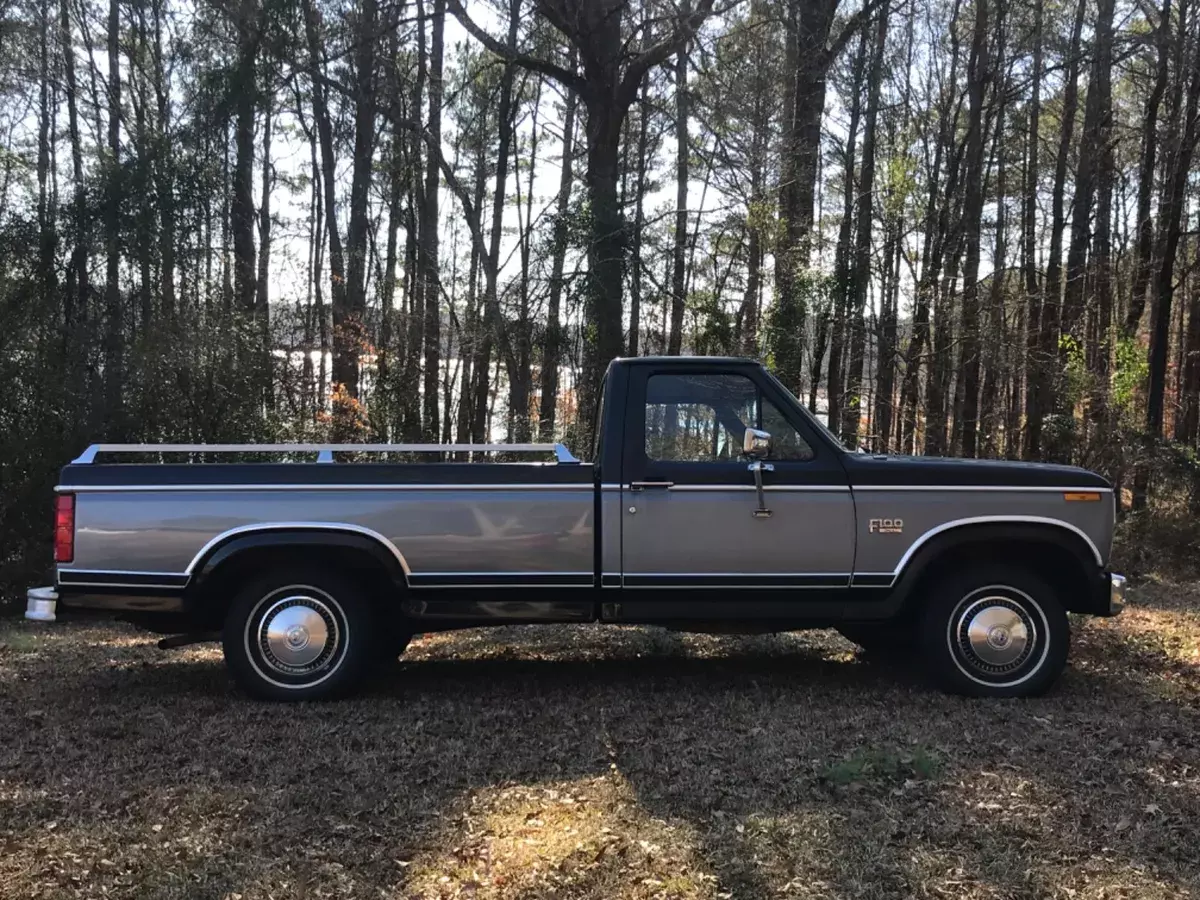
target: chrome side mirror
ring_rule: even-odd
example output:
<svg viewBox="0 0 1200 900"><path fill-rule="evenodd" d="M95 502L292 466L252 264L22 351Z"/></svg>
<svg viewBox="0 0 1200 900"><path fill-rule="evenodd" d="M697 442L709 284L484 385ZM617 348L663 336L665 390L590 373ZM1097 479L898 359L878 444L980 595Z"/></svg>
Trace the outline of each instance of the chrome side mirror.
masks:
<svg viewBox="0 0 1200 900"><path fill-rule="evenodd" d="M743 445L743 456L753 460L763 460L769 456L771 447L771 435L765 431L747 427L744 432Z"/></svg>
<svg viewBox="0 0 1200 900"><path fill-rule="evenodd" d="M772 514L770 509L766 507L765 502L762 473L764 470L773 472L774 466L763 461L770 455L771 436L768 432L747 427L744 434L743 443L743 456L751 460L748 468L754 475L758 504L757 509L751 514L756 518L769 518Z"/></svg>

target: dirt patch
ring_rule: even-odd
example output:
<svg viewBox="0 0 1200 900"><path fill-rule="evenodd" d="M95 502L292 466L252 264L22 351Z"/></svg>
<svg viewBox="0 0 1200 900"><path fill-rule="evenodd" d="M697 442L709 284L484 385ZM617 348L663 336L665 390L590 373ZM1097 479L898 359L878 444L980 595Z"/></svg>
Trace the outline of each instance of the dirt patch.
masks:
<svg viewBox="0 0 1200 900"><path fill-rule="evenodd" d="M396 669L377 678L363 698L337 704L277 706L252 703L235 693L212 646L162 653L148 637L123 626L80 622L41 628L10 620L0 631L0 897L277 898L289 897L560 898L1184 897L1200 893L1200 589L1153 583L1134 590L1132 607L1119 620L1078 620L1070 668L1053 696L1033 701L974 701L938 695L913 672L869 662L830 631L745 639L689 636L638 628L514 628L420 638Z"/></svg>

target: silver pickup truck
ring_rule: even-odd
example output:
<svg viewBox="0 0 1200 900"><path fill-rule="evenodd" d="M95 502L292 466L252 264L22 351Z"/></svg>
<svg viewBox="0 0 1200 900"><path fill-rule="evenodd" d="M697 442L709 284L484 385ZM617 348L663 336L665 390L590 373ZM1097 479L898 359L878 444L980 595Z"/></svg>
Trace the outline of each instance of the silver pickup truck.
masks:
<svg viewBox="0 0 1200 900"><path fill-rule="evenodd" d="M938 683L954 692L993 697L1036 695L1051 686L1065 666L1070 635L1067 612L1111 617L1122 607L1125 579L1107 570L1115 517L1112 487L1102 477L1078 468L1042 464L888 456L848 452L763 366L751 360L677 357L614 360L606 374L592 463L580 462L560 445L95 445L62 470L55 529L56 584L29 591L28 618L54 620L56 605L112 610L179 643L218 636L235 681L254 697L283 701L345 695L380 658L396 658L414 633L511 623L648 623L679 630L742 633L832 627L870 652L918 655Z"/></svg>

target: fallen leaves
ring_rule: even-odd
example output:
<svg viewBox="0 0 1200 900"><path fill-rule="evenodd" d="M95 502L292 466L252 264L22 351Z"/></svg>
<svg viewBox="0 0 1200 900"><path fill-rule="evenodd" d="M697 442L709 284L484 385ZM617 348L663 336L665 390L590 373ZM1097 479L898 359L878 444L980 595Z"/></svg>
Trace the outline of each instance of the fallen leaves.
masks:
<svg viewBox="0 0 1200 900"><path fill-rule="evenodd" d="M716 898L945 897L961 900L1008 897L1159 898L1200 894L1192 850L1200 841L1200 676L1189 655L1200 595L1171 590L1154 607L1145 597L1136 617L1083 623L1065 681L1051 697L1017 704L970 701L935 694L910 670L866 663L830 632L726 639L633 628L518 628L428 635L411 646L401 666L358 701L284 708L247 702L232 691L217 650L203 645L166 653L128 626L60 623L50 631L0 623L0 642L32 649L0 656L0 721L17 724L0 735L0 895L18 897L276 898L706 900Z"/></svg>

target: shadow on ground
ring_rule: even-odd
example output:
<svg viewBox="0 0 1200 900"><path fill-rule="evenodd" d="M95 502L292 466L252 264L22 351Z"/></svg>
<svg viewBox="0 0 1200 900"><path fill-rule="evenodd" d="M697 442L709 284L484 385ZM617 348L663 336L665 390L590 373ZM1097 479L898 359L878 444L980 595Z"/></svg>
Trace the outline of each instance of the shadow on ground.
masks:
<svg viewBox="0 0 1200 900"><path fill-rule="evenodd" d="M1169 641L1147 642L1161 609L1147 605L1138 618L1085 624L1078 632L1072 667L1053 696L1026 702L983 702L941 696L906 669L870 663L830 632L727 639L632 628L519 628L426 637L359 699L338 704L277 706L250 703L234 693L213 648L161 653L151 640L121 626L68 624L41 631L20 624L0 628L0 880L7 896L262 897L1115 897L1180 897L1200 891L1194 848L1200 844L1200 673Z"/></svg>

